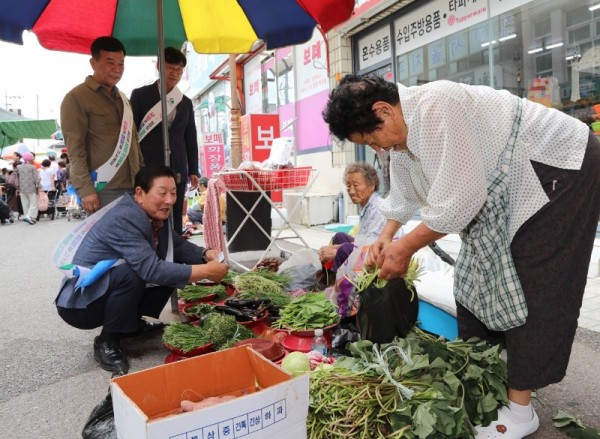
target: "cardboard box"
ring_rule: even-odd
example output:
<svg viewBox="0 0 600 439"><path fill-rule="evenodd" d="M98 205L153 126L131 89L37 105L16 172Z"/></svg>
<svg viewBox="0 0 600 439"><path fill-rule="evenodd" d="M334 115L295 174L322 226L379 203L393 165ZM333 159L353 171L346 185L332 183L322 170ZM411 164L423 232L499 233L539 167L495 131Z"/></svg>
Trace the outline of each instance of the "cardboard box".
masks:
<svg viewBox="0 0 600 439"><path fill-rule="evenodd" d="M116 430L119 439L229 439L240 438L255 439L270 438L303 439L307 437L306 427L309 393L309 378L306 374L295 379L264 357L248 347L237 347L160 366L113 379L111 385ZM193 412L177 413L182 399L194 400L194 396L212 397L233 394L239 397L232 400Z"/></svg>

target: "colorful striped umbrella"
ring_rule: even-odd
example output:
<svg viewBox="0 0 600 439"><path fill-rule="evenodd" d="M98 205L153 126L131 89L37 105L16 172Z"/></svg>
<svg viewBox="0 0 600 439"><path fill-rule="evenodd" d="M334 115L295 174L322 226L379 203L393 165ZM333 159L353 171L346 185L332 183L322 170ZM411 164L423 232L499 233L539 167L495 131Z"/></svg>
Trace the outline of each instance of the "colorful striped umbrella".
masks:
<svg viewBox="0 0 600 439"><path fill-rule="evenodd" d="M160 45L180 47L184 41L190 41L197 53L248 53L257 41L262 40L268 49L284 47L308 41L317 25L324 32L350 18L356 0L163 0L161 29L159 23L156 2L147 0L0 0L0 40L22 44L22 32L29 29L36 35L41 45L47 49L88 54L91 42L98 36L111 35L124 43L128 55L157 55L159 34L164 36Z"/></svg>

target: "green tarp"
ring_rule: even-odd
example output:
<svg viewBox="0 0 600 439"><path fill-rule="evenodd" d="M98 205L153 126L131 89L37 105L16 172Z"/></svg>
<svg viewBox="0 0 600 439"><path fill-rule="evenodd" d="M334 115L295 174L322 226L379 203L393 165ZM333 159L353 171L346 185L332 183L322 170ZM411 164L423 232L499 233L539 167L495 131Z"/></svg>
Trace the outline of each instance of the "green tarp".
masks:
<svg viewBox="0 0 600 439"><path fill-rule="evenodd" d="M34 120L23 117L19 115L0 108L0 148L18 143L22 139L50 139L52 134L56 131L57 125L55 120Z"/></svg>

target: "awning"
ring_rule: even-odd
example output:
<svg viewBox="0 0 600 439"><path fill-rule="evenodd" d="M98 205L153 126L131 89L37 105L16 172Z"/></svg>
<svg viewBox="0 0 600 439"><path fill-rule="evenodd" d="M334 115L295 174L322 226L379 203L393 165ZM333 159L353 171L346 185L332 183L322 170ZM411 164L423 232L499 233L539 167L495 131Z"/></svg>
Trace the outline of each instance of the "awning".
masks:
<svg viewBox="0 0 600 439"><path fill-rule="evenodd" d="M19 115L0 108L0 148L14 144L25 138L30 139L50 139L52 134L57 130L57 124L55 120L35 120L26 118Z"/></svg>

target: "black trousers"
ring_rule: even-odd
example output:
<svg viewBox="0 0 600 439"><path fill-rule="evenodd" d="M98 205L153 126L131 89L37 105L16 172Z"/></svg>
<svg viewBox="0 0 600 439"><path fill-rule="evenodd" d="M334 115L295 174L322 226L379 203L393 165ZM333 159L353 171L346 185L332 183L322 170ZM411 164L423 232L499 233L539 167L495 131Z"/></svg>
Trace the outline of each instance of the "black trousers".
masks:
<svg viewBox="0 0 600 439"><path fill-rule="evenodd" d="M183 232L183 225L182 221L184 205L187 183L181 183L176 185L176 194L177 198L172 210L173 224L173 228L175 232L180 236Z"/></svg>
<svg viewBox="0 0 600 439"><path fill-rule="evenodd" d="M58 313L64 321L70 325L79 329L93 329L101 326L104 331L114 333L132 333L137 331L139 319L143 316L158 318L170 297L174 287L159 286L146 288L146 284L126 263L111 269L110 282L106 293L102 296L88 305L86 309L70 309L57 307Z"/></svg>
<svg viewBox="0 0 600 439"><path fill-rule="evenodd" d="M533 167L550 200L545 206L519 228L511 244L511 251L524 293L528 308L528 316L525 325L502 332L490 332L473 314L457 303L457 311L460 337L464 339L474 336L496 343L501 342L506 346L510 387L519 390L537 389L562 380L566 373L586 284L587 274L600 213L600 144L591 133L581 170L566 170L532 162Z"/></svg>

